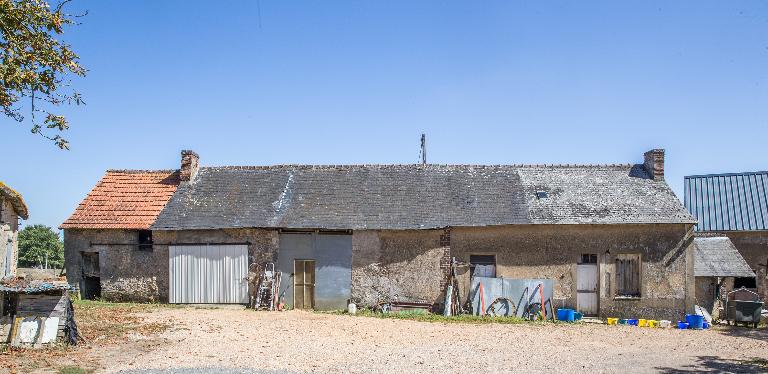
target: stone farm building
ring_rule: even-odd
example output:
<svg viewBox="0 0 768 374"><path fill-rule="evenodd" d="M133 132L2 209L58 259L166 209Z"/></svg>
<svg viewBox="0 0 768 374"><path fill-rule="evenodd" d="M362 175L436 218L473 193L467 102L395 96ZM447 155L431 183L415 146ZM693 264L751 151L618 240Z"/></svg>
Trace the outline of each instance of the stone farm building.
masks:
<svg viewBox="0 0 768 374"><path fill-rule="evenodd" d="M664 150L647 151L642 164L596 165L359 165L333 166L297 165L242 167L198 167L198 155L183 150L180 171L108 171L64 224L67 277L88 297L98 295L107 299L191 303L248 303L254 274L270 261L283 273L282 283L289 308L344 309L349 300L367 307L384 300L426 302L441 306L452 257L467 265L457 271L465 301L472 271L481 265L485 275L510 278L543 278L555 280L554 302L601 316L641 316L651 318L676 318L693 307L694 279L692 235L695 222L664 181ZM576 270L586 263L597 271L582 273Z"/></svg>
<svg viewBox="0 0 768 374"><path fill-rule="evenodd" d="M768 300L768 172L748 172L690 176L684 178L684 202L688 210L697 219L696 236L726 236L733 244L754 274L744 273L733 278L733 287L738 288L743 286L757 291L763 300Z"/></svg>
<svg viewBox="0 0 768 374"><path fill-rule="evenodd" d="M14 277L16 274L18 255L18 242L19 220L28 218L28 210L21 195L17 192L2 182L0 182L0 279L7 277Z"/></svg>

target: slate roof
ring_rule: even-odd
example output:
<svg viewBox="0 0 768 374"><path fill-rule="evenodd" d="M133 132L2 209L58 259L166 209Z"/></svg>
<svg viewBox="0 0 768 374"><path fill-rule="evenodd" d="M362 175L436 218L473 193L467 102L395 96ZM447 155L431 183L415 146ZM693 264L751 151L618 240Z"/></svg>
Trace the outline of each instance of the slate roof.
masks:
<svg viewBox="0 0 768 374"><path fill-rule="evenodd" d="M13 189L8 186L0 181L0 196L1 196L9 200L15 211L18 216L25 220L28 219L28 209L21 195Z"/></svg>
<svg viewBox="0 0 768 374"><path fill-rule="evenodd" d="M686 208L699 222L696 228L699 231L743 231L768 230L768 171L758 172L736 173L690 176L684 178L684 200Z"/></svg>
<svg viewBox="0 0 768 374"><path fill-rule="evenodd" d="M332 166L286 165L259 167L202 167L192 182L184 182L151 228L159 230L231 228L244 227L346 229L421 229L454 226L480 226L514 224L591 224L660 223L695 223L694 219L690 216L665 182L650 179L642 165L353 165ZM540 199L535 195L539 191L547 191L548 197Z"/></svg>
<svg viewBox="0 0 768 374"><path fill-rule="evenodd" d="M694 240L694 272L695 276L727 277L755 277L755 274L745 261L729 238L725 237L696 237Z"/></svg>
<svg viewBox="0 0 768 374"><path fill-rule="evenodd" d="M109 170L79 205L74 213L59 227L63 229L76 228L99 229L105 228L126 229L149 229L163 208L173 195L179 184L179 171L162 170L156 171L126 170Z"/></svg>

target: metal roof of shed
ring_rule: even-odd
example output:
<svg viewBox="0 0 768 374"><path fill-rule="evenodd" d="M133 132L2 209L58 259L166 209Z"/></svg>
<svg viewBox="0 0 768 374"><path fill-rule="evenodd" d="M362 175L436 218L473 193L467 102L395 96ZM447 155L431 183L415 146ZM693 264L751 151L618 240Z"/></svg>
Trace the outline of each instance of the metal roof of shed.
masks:
<svg viewBox="0 0 768 374"><path fill-rule="evenodd" d="M697 231L745 231L768 230L768 171L757 172L735 173L689 176L684 178L684 204L690 213L698 220Z"/></svg>

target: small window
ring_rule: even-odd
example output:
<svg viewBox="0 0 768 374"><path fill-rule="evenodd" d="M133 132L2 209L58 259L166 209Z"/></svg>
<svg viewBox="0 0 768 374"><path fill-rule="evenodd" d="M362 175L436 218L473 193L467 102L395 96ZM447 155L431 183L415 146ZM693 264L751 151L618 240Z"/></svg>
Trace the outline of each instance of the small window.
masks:
<svg viewBox="0 0 768 374"><path fill-rule="evenodd" d="M153 249L153 245L152 230L140 230L138 233L138 242L139 246L138 246L140 250L147 250L151 251Z"/></svg>
<svg viewBox="0 0 768 374"><path fill-rule="evenodd" d="M743 287L746 288L753 288L751 289L757 288L756 283L756 278L754 277L738 277L734 278L734 289L738 289Z"/></svg>
<svg viewBox="0 0 768 374"><path fill-rule="evenodd" d="M580 260L579 264L597 264L597 254L582 254Z"/></svg>
<svg viewBox="0 0 768 374"><path fill-rule="evenodd" d="M496 277L496 260L495 255L470 255L470 276L472 277L476 276L485 277Z"/></svg>
<svg viewBox="0 0 768 374"><path fill-rule="evenodd" d="M537 199L543 199L548 198L548 193L545 191L537 191L536 194Z"/></svg>
<svg viewBox="0 0 768 374"><path fill-rule="evenodd" d="M616 284L617 296L626 297L640 297L641 284L640 277L641 273L640 268L641 263L639 254L628 254L626 255L618 255L616 261Z"/></svg>

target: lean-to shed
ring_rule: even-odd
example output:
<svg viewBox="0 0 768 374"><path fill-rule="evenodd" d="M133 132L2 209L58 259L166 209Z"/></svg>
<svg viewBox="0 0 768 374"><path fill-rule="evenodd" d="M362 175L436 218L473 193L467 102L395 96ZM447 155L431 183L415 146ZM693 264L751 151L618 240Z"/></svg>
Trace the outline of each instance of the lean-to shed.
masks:
<svg viewBox="0 0 768 374"><path fill-rule="evenodd" d="M66 281L60 280L39 280L29 281L18 278L6 278L0 284L0 343L10 343L14 346L31 346L36 347L47 344L52 344L62 340L69 312L68 307L69 302L68 293L70 287Z"/></svg>
<svg viewBox="0 0 768 374"><path fill-rule="evenodd" d="M728 237L720 236L716 237L698 237L694 239L694 272L696 280L696 303L711 312L716 308L717 300L726 292L734 289L734 278L754 278L755 274Z"/></svg>

